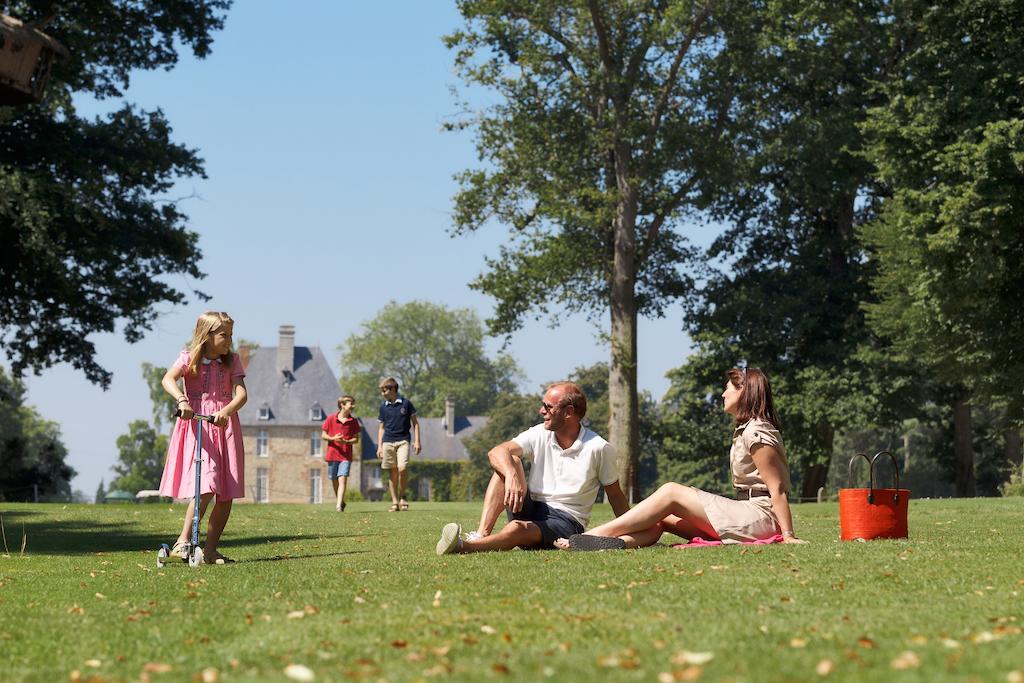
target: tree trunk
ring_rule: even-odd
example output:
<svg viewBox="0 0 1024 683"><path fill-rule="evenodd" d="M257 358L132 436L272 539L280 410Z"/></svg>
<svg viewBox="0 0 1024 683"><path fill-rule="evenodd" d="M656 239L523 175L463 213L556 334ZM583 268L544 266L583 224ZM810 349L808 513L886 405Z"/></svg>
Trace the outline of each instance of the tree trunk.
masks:
<svg viewBox="0 0 1024 683"><path fill-rule="evenodd" d="M903 469L905 475L911 468L911 436L908 432L903 435L904 464Z"/></svg>
<svg viewBox="0 0 1024 683"><path fill-rule="evenodd" d="M1024 468L1024 462L1022 462L1022 454L1024 454L1024 442L1022 438L1020 430L1015 426L1011 426L1006 428L1004 433L1005 443L1004 451L1006 458L1009 462L1013 463L1014 467L1020 465Z"/></svg>
<svg viewBox="0 0 1024 683"><path fill-rule="evenodd" d="M635 293L635 278L637 197L635 188L628 182L629 174L628 151L620 149L616 151L619 194L620 198L614 222L614 261L610 294L610 326L611 356L609 370L609 440L618 452L620 459L620 483L629 501L634 503L637 495L636 475L639 445L637 375L637 309Z"/></svg>
<svg viewBox="0 0 1024 683"><path fill-rule="evenodd" d="M953 406L954 414L955 481L956 491L959 497L974 497L976 492L972 443L971 408L969 403L962 399L956 401Z"/></svg>

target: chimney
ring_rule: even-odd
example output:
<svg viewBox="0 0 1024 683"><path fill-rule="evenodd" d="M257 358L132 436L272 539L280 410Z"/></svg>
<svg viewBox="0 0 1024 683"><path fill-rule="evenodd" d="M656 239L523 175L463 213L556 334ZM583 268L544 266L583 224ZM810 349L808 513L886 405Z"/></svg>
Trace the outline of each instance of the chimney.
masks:
<svg viewBox="0 0 1024 683"><path fill-rule="evenodd" d="M279 329L279 342L277 350L277 370L282 373L288 378L292 375L294 368L294 342L295 330L294 325L281 325Z"/></svg>
<svg viewBox="0 0 1024 683"><path fill-rule="evenodd" d="M251 352L251 347L247 344L243 344L239 346L239 347L237 352L242 365L243 369L247 368L249 363Z"/></svg>
<svg viewBox="0 0 1024 683"><path fill-rule="evenodd" d="M455 395L447 395L445 402L445 417L446 433L448 437L455 437Z"/></svg>

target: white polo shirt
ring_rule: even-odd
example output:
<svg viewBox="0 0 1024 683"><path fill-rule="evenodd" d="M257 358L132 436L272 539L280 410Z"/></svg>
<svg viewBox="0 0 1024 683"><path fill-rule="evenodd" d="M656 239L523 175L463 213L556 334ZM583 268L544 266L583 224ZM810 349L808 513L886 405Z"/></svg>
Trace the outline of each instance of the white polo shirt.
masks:
<svg viewBox="0 0 1024 683"><path fill-rule="evenodd" d="M528 485L532 499L569 514L585 527L588 521L600 487L610 485L618 480L618 458L614 447L594 432L582 426L575 442L563 450L558 444L554 432L546 429L541 423L523 432L512 440L523 449L523 458L532 462Z"/></svg>

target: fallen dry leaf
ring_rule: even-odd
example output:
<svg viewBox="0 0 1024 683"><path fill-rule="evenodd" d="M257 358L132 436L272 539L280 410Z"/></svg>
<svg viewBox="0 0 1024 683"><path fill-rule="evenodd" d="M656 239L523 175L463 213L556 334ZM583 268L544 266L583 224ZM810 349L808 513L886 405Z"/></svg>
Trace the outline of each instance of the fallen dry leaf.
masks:
<svg viewBox="0 0 1024 683"><path fill-rule="evenodd" d="M398 639L391 642L391 646L395 648L401 649L407 647L408 644L406 640Z"/></svg>
<svg viewBox="0 0 1024 683"><path fill-rule="evenodd" d="M827 676L834 672L835 668L835 663L830 659L822 659L816 666L816 673L820 676Z"/></svg>
<svg viewBox="0 0 1024 683"><path fill-rule="evenodd" d="M84 662L84 665L91 668L99 668L102 664L101 660L95 659L89 659Z"/></svg>
<svg viewBox="0 0 1024 683"><path fill-rule="evenodd" d="M805 647L808 643L807 639L798 637L796 637L791 639L790 643L790 647L795 648L801 648Z"/></svg>
<svg viewBox="0 0 1024 683"><path fill-rule="evenodd" d="M441 590L437 590L435 594L433 599L432 606L436 608L441 606L441 602L442 592Z"/></svg>
<svg viewBox="0 0 1024 683"><path fill-rule="evenodd" d="M509 674L509 667L503 663L494 663L491 668L493 672L498 674L505 675Z"/></svg>
<svg viewBox="0 0 1024 683"><path fill-rule="evenodd" d="M920 667L921 663L919 656L914 651L904 651L891 661L890 665L893 669L902 670L916 668Z"/></svg>
<svg viewBox="0 0 1024 683"><path fill-rule="evenodd" d="M158 662L148 662L143 667L143 671L151 673L169 673L173 668L170 664Z"/></svg>
<svg viewBox="0 0 1024 683"><path fill-rule="evenodd" d="M911 644L920 645L924 645L928 643L928 638L925 636L919 634L914 636L910 640Z"/></svg>
<svg viewBox="0 0 1024 683"><path fill-rule="evenodd" d="M213 667L208 667L203 669L200 676L202 683L216 683L219 679L219 670Z"/></svg>
<svg viewBox="0 0 1024 683"><path fill-rule="evenodd" d="M493 635L498 631L492 627L488 625L483 625L480 629L481 632L489 635Z"/></svg>
<svg viewBox="0 0 1024 683"><path fill-rule="evenodd" d="M1007 683L1024 683L1024 671L1019 670L1015 670L1008 673L1006 679Z"/></svg>
<svg viewBox="0 0 1024 683"><path fill-rule="evenodd" d="M956 649L962 646L959 641L952 639L942 639L942 645L948 649Z"/></svg>
<svg viewBox="0 0 1024 683"><path fill-rule="evenodd" d="M302 610L296 610L288 612L287 616L288 619L301 619L305 617L306 613Z"/></svg>
<svg viewBox="0 0 1024 683"><path fill-rule="evenodd" d="M671 663L681 665L683 664L701 666L711 661L714 657L714 653L710 652L693 652L684 650L675 654L672 658Z"/></svg>
<svg viewBox="0 0 1024 683"><path fill-rule="evenodd" d="M872 649L876 647L876 643L871 639L865 636L858 639L858 645L863 648L868 649Z"/></svg>
<svg viewBox="0 0 1024 683"><path fill-rule="evenodd" d="M306 666L299 664L290 664L284 668L284 673L287 678L298 681L307 682L312 681L316 678L314 672Z"/></svg>

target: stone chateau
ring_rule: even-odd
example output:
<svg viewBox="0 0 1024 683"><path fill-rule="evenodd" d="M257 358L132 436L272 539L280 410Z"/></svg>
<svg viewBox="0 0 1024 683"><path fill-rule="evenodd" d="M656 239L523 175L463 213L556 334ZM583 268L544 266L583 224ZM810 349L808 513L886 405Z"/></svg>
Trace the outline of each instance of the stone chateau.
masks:
<svg viewBox="0 0 1024 683"><path fill-rule="evenodd" d="M312 503L333 502L333 490L324 459L325 446L320 438L321 426L327 415L337 410L337 398L344 393L321 348L295 345L295 328L291 325L281 325L277 347L239 348L238 352L246 371L247 403L239 412L246 456L245 481L250 494L244 501L259 503ZM456 416L456 398L450 397L446 403L446 415L442 418L420 418L422 453L413 460L458 462L470 457L461 440L485 425L489 418L482 416ZM385 493L386 485L376 457L377 409L375 405L357 405L356 416L362 424L361 445L356 448L350 474L349 488L359 490L365 500L380 500ZM431 481L422 478L408 483L423 499L431 499Z"/></svg>

